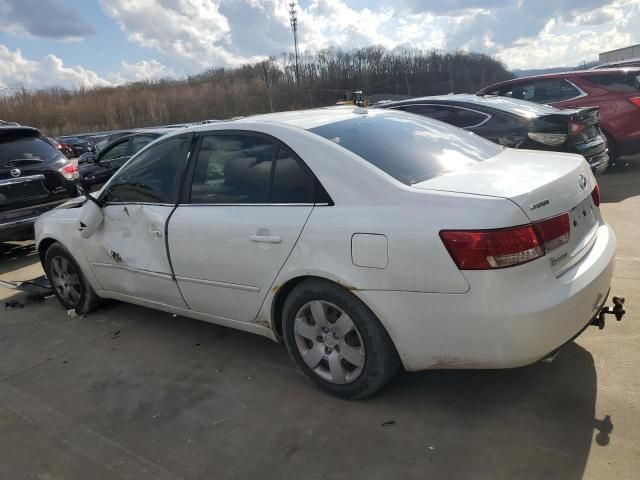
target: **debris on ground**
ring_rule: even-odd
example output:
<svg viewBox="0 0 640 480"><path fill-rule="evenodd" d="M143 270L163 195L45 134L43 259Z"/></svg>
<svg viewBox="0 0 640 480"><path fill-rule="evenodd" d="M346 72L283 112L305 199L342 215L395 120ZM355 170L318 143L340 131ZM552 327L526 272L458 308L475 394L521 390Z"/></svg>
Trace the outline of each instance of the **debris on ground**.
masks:
<svg viewBox="0 0 640 480"><path fill-rule="evenodd" d="M44 275L36 278L24 281L12 281L0 280L0 287L21 291L40 296L45 296L53 294L51 285L48 279Z"/></svg>
<svg viewBox="0 0 640 480"><path fill-rule="evenodd" d="M114 339L120 338L119 337L121 332L120 330L116 330L111 334L111 338Z"/></svg>
<svg viewBox="0 0 640 480"><path fill-rule="evenodd" d="M394 420L390 420L382 423L382 426L385 427L390 426L394 426L396 422Z"/></svg>
<svg viewBox="0 0 640 480"><path fill-rule="evenodd" d="M14 309L20 309L24 308L24 304L16 300L13 300L5 302L5 310Z"/></svg>

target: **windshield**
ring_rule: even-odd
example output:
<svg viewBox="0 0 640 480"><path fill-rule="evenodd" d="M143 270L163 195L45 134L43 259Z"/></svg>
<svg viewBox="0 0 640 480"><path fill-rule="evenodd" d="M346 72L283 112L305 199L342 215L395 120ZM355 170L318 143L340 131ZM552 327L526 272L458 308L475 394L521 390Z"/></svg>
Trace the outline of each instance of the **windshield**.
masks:
<svg viewBox="0 0 640 480"><path fill-rule="evenodd" d="M11 162L19 161L26 162L31 161L36 162L52 160L60 155L57 149L48 142L39 137L29 136L25 137L24 133L16 134L11 133L0 136L0 167L5 167L10 166Z"/></svg>
<svg viewBox="0 0 640 480"><path fill-rule="evenodd" d="M490 158L502 151L501 147L471 133L440 122L410 114L393 112L383 115L364 115L310 129L310 131L328 139L351 151L406 185L412 185Z"/></svg>

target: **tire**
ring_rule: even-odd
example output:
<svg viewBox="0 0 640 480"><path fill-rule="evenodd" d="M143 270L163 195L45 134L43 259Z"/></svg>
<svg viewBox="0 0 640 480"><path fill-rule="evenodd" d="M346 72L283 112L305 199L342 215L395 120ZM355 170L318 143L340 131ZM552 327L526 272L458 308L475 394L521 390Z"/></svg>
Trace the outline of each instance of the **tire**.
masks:
<svg viewBox="0 0 640 480"><path fill-rule="evenodd" d="M79 314L85 314L95 309L101 302L101 300L90 285L74 258L60 243L56 242L47 249L45 256L45 268L48 279L51 283L53 292L63 307L67 310L74 310Z"/></svg>
<svg viewBox="0 0 640 480"><path fill-rule="evenodd" d="M321 280L304 280L286 298L283 310L283 336L289 355L306 376L322 389L335 396L347 399L363 399L375 393L393 377L400 365L399 357L389 336L377 318L363 302L351 293L332 282Z"/></svg>

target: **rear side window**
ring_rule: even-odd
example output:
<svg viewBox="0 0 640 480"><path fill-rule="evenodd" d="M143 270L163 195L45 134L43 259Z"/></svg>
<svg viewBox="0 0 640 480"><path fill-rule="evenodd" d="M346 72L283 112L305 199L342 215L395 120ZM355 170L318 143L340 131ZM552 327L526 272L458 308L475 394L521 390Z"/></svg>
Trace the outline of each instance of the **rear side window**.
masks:
<svg viewBox="0 0 640 480"><path fill-rule="evenodd" d="M104 201L108 203L138 203L171 204L176 202L181 172L186 160L186 137L173 137L150 148L133 159L118 171L104 194Z"/></svg>
<svg viewBox="0 0 640 480"><path fill-rule="evenodd" d="M264 138L245 135L212 135L203 137L195 165L190 199L191 203L231 204L254 203L266 203L273 159L276 147L275 143Z"/></svg>
<svg viewBox="0 0 640 480"><path fill-rule="evenodd" d="M310 131L328 139L349 150L406 185L417 183L482 161L494 156L502 151L502 147L471 133L425 118L386 111L384 114L373 113L312 128Z"/></svg>
<svg viewBox="0 0 640 480"><path fill-rule="evenodd" d="M476 126L486 121L490 117L487 115L476 111L463 108L457 108L456 111L456 121L455 125L461 128L468 128Z"/></svg>
<svg viewBox="0 0 640 480"><path fill-rule="evenodd" d="M418 114L424 116L450 124L454 124L455 120L455 113L453 109L448 107L429 105L408 105L399 109L412 113Z"/></svg>
<svg viewBox="0 0 640 480"><path fill-rule="evenodd" d="M315 199L315 181L313 176L305 170L297 160L294 153L287 147L281 146L279 149L275 167L273 181L271 189L270 203L314 203Z"/></svg>
<svg viewBox="0 0 640 480"><path fill-rule="evenodd" d="M580 96L581 92L570 83L563 79L549 79L545 80L541 80L528 83L520 83L500 89L499 94L503 96L539 103L553 103L568 100Z"/></svg>
<svg viewBox="0 0 640 480"><path fill-rule="evenodd" d="M51 160L60 155L59 151L51 144L38 136L29 136L25 137L24 133L3 133L0 137L0 167L9 167L13 165L32 163Z"/></svg>
<svg viewBox="0 0 640 480"><path fill-rule="evenodd" d="M617 74L613 75L593 75L585 76L584 80L596 86L603 87L609 90L620 92L637 93L640 89L640 75L630 74Z"/></svg>

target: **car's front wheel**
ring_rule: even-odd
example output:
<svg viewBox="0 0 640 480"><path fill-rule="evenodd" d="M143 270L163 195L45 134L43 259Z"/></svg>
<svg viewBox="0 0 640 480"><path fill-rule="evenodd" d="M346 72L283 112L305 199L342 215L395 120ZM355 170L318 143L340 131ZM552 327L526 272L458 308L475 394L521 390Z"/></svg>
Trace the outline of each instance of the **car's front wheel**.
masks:
<svg viewBox="0 0 640 480"><path fill-rule="evenodd" d="M290 355L306 376L323 389L336 396L351 399L360 399L369 396L385 385L398 370L399 362L397 353L386 331L375 316L363 302L354 295L336 284L321 280L305 280L296 287L286 299L283 311L283 335Z"/></svg>
<svg viewBox="0 0 640 480"><path fill-rule="evenodd" d="M80 314L87 313L99 304L100 299L84 276L72 255L59 243L53 243L46 252L45 257L45 269L55 295L66 310L74 310Z"/></svg>

